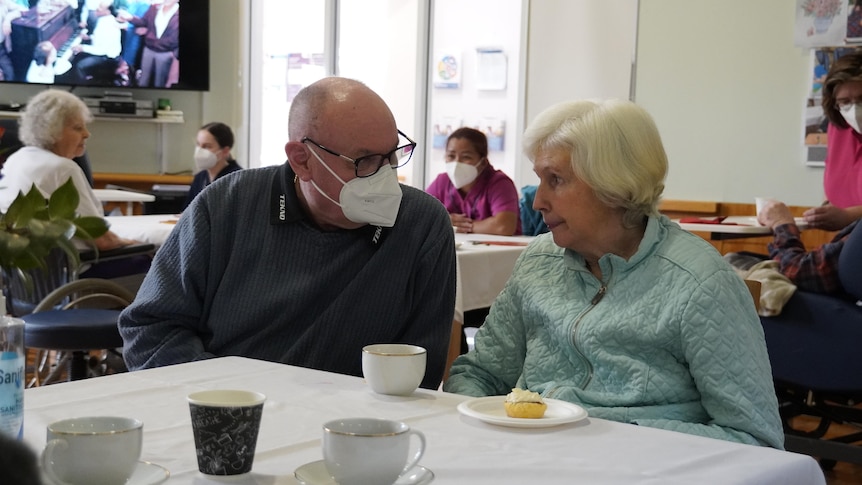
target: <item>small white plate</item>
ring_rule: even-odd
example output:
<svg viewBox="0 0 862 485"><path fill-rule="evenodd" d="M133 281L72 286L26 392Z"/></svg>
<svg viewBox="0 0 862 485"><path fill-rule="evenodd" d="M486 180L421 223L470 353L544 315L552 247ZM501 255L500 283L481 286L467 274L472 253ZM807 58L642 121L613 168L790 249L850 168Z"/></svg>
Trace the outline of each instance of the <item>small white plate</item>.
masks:
<svg viewBox="0 0 862 485"><path fill-rule="evenodd" d="M456 242L455 245L455 249L459 249L462 245L462 242Z"/></svg>
<svg viewBox="0 0 862 485"><path fill-rule="evenodd" d="M588 417L587 411L578 405L564 401L552 399L542 399L548 405L543 418L513 418L507 416L504 406L505 396L491 396L489 397L475 398L461 403L457 406L458 411L467 416L473 417L490 424L520 428L546 428L579 421Z"/></svg>
<svg viewBox="0 0 862 485"><path fill-rule="evenodd" d="M323 461L323 459L315 462L308 463L297 468L294 473L295 478L303 485L337 485L330 476ZM435 477L433 472L429 469L422 466L414 466L408 473L397 480L394 485L424 485L432 482Z"/></svg>
<svg viewBox="0 0 862 485"><path fill-rule="evenodd" d="M170 477L170 472L165 468L159 465L149 462L139 461L134 472L125 485L156 485L164 482ZM45 475L42 480L46 484L55 484Z"/></svg>

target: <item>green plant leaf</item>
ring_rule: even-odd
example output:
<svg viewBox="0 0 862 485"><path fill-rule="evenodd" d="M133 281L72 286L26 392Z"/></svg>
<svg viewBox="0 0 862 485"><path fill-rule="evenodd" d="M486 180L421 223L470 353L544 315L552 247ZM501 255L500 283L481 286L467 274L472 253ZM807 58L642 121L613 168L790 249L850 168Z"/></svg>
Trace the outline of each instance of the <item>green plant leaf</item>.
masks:
<svg viewBox="0 0 862 485"><path fill-rule="evenodd" d="M48 211L51 219L70 219L74 217L80 199L77 191L71 178L69 180L52 193L48 202Z"/></svg>
<svg viewBox="0 0 862 485"><path fill-rule="evenodd" d="M86 240L92 240L106 233L108 229L107 221L100 217L80 217L76 212L80 198L71 177L46 200L34 184L26 194L20 192L5 214L0 213L0 266L6 271L25 275L27 270L44 267L47 255L55 248L60 248L67 254L72 265L76 268L80 263L79 252L72 240L73 236Z"/></svg>

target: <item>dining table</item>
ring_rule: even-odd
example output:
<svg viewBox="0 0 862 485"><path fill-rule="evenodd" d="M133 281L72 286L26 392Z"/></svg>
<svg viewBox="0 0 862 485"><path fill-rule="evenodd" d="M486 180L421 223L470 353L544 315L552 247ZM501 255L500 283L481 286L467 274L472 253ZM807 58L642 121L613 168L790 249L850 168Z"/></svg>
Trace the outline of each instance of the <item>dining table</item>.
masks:
<svg viewBox="0 0 862 485"><path fill-rule="evenodd" d="M155 195L128 190L110 189L93 189L97 199L102 203L113 202L126 202L126 208L125 215L133 215L133 203L143 203L155 201Z"/></svg>
<svg viewBox="0 0 862 485"><path fill-rule="evenodd" d="M709 233L710 240L722 240L753 237L759 237L772 235L772 229L757 222L757 216L751 216L725 216L700 218L696 217L691 217L673 220L683 229L692 232L700 232ZM808 223L802 217L798 217L793 220L801 231L809 228Z"/></svg>
<svg viewBox="0 0 862 485"><path fill-rule="evenodd" d="M425 472L416 475L422 480L401 480L397 483L470 484L635 484L812 485L825 484L824 476L816 460L805 455L590 417L577 405L549 400L549 411L579 409L580 413L561 413L534 420L504 417L501 396L476 398L421 388L404 397L375 394L363 378L240 357L223 357L27 389L24 396L24 442L36 453L46 445L46 425L61 419L86 416L126 416L143 421L143 445L140 463L128 485L231 484L277 485L299 483L294 472L321 466L322 423L344 417L369 417L402 421L425 434L428 443L420 464ZM231 478L206 476L198 471L187 395L207 389L238 389L262 392L266 397L251 473ZM308 483L331 483L320 477Z"/></svg>

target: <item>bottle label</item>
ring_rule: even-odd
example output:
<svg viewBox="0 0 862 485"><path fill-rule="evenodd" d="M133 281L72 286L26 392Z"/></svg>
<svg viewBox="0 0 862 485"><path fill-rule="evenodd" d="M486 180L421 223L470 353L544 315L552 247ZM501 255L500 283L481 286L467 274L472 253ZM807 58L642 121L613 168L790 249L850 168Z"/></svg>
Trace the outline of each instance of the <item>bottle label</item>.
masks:
<svg viewBox="0 0 862 485"><path fill-rule="evenodd" d="M24 393L24 373L25 359L23 354L10 351L0 352L0 433L20 440L23 436L23 421L24 407L23 403Z"/></svg>

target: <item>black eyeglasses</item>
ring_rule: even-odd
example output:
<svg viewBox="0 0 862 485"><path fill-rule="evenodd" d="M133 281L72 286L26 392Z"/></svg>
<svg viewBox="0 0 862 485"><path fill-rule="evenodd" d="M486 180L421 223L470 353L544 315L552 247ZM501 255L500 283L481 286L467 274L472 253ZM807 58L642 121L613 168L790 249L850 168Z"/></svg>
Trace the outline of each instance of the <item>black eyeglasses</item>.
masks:
<svg viewBox="0 0 862 485"><path fill-rule="evenodd" d="M355 159L346 156L324 146L307 137L301 139L302 143L309 142L321 149L333 155L346 160L354 164L356 176L362 178L371 176L377 173L381 167L388 164L392 169L402 167L408 163L417 144L400 130L398 130L398 134L409 142L400 146L394 150L386 154L375 154L363 156Z"/></svg>

